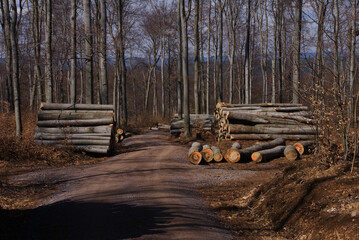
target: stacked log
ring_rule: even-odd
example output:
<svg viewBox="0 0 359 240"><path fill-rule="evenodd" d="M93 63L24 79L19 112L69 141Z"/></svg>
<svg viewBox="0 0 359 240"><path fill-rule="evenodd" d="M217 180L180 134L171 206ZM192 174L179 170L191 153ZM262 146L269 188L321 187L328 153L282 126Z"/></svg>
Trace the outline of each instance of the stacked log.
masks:
<svg viewBox="0 0 359 240"><path fill-rule="evenodd" d="M68 148L72 148L86 152L93 153L106 154L113 148L115 140L114 123L114 114L113 105L81 104L74 104L41 103L40 109L38 115L38 126L35 135L35 143L40 144Z"/></svg>
<svg viewBox="0 0 359 240"><path fill-rule="evenodd" d="M262 104L235 104L217 103L215 115L219 125L218 140L269 140L279 138L284 138L290 140L312 140L315 138L316 130L311 114L306 106L300 104L278 103L274 104L270 103Z"/></svg>
<svg viewBox="0 0 359 240"><path fill-rule="evenodd" d="M201 131L209 131L213 132L214 130L215 117L213 115L203 114L190 114L190 125L191 129ZM170 127L170 133L178 135L184 131L184 123L183 116L180 120L177 113L175 114L173 119L171 120Z"/></svg>
<svg viewBox="0 0 359 240"><path fill-rule="evenodd" d="M130 137L133 134L123 131L125 130L118 128L120 129L117 129L115 137L115 142L117 143L121 142L126 138Z"/></svg>
<svg viewBox="0 0 359 240"><path fill-rule="evenodd" d="M194 142L189 150L188 154L189 160L192 164L197 165L199 165L201 163L202 157L201 151L202 149L202 144L198 143L199 142Z"/></svg>

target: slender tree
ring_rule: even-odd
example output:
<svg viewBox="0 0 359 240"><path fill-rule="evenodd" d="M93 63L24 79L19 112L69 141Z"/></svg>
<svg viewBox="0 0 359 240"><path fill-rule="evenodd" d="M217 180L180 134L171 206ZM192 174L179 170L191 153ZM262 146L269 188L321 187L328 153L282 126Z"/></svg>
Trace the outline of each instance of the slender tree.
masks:
<svg viewBox="0 0 359 240"><path fill-rule="evenodd" d="M46 48L46 54L45 75L45 90L46 102L52 102L53 100L53 65L52 58L53 60L52 39L52 23L53 25L52 18L52 11L53 7L52 0L46 0L46 26L45 30Z"/></svg>
<svg viewBox="0 0 359 240"><path fill-rule="evenodd" d="M71 67L70 88L70 103L72 104L76 104L76 84L77 80L76 73L77 57L76 52L76 24L77 18L76 20L77 14L77 9L76 0L71 0L71 36Z"/></svg>
<svg viewBox="0 0 359 240"><path fill-rule="evenodd" d="M245 104L249 104L251 102L250 95L250 70L251 72L250 65L250 41L251 21L251 0L247 0L246 13L246 34L245 55Z"/></svg>
<svg viewBox="0 0 359 240"><path fill-rule="evenodd" d="M293 43L293 103L299 103L299 89L300 69L300 55L301 37L301 33L302 11L302 0L298 0L296 1L295 22L294 32Z"/></svg>
<svg viewBox="0 0 359 240"><path fill-rule="evenodd" d="M83 0L84 16L84 20L85 42L85 75L86 81L85 79L86 91L86 103L90 104L94 102L93 95L93 73L94 75L93 68L93 40L92 29L91 8L91 0Z"/></svg>
<svg viewBox="0 0 359 240"><path fill-rule="evenodd" d="M107 104L108 102L108 87L107 66L107 19L106 4L106 0L100 0L100 29L101 27L100 34L101 34L100 39L100 44L99 63L100 71L99 75L100 79L100 95L101 103L103 104Z"/></svg>

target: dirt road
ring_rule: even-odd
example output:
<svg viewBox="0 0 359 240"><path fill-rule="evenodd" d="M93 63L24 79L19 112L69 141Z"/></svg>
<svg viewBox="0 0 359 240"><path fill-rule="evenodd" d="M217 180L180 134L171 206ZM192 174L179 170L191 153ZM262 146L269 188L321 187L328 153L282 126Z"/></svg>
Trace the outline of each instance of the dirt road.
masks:
<svg viewBox="0 0 359 240"><path fill-rule="evenodd" d="M231 234L219 226L218 222L212 213L207 210L194 190L194 186L198 185L218 183L233 179L250 177L254 174L250 171L235 171L220 169L208 166L193 166L187 162L187 148L172 143L166 140L166 135L159 132L149 132L143 135L138 135L126 140L124 144L131 147L134 151L125 153L111 158L103 163L87 167L74 167L37 172L21 176L15 181L52 181L60 184L60 191L43 201L42 206L32 210L28 210L22 214L21 223L16 231L14 238L25 239L208 239L232 239Z"/></svg>

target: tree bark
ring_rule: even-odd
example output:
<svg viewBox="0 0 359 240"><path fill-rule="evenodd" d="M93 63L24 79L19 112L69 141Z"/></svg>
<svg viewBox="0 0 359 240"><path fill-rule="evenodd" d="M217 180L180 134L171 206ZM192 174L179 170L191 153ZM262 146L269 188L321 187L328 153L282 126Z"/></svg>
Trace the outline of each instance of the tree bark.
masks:
<svg viewBox="0 0 359 240"><path fill-rule="evenodd" d="M282 157L283 155L284 149L287 147L283 146L276 146L276 147L269 149L263 150L256 152L255 152L251 155L251 159L255 162L266 162L276 158Z"/></svg>
<svg viewBox="0 0 359 240"><path fill-rule="evenodd" d="M91 0L83 0L84 16L84 20L85 42L85 73L86 81L85 79L86 85L86 103L91 105L94 101L93 94L93 80L94 82L93 75L93 48L92 50L93 44L92 26L91 13Z"/></svg>
<svg viewBox="0 0 359 240"><path fill-rule="evenodd" d="M43 127L39 127L36 129L36 133L43 134L88 134L97 133L105 135L113 133L112 132L112 125L109 125L105 126L101 126L81 127L73 127L57 128L59 127L53 128Z"/></svg>
<svg viewBox="0 0 359 240"><path fill-rule="evenodd" d="M77 80L76 71L77 71L76 67L77 63L76 46L76 35L77 30L76 29L77 13L77 9L76 0L71 0L71 67L70 88L70 103L75 105L76 101L76 86Z"/></svg>
<svg viewBox="0 0 359 240"><path fill-rule="evenodd" d="M219 44L218 49L219 47L218 66L218 79L219 93L219 97L218 101L221 102L223 101L223 56L223 14L225 2L226 1L222 2L222 0L218 0L219 22L219 35L218 40L219 38Z"/></svg>
<svg viewBox="0 0 359 240"><path fill-rule="evenodd" d="M177 108L177 112L181 117L182 115L183 108L182 103L183 100L182 95L182 75L183 71L182 66L182 32L181 13L182 9L181 8L181 4L182 0L178 0L178 14L177 18L178 24L178 44L177 63Z"/></svg>
<svg viewBox="0 0 359 240"><path fill-rule="evenodd" d="M199 50L199 10L200 12L199 5L199 0L194 0L195 6L194 11L195 9L194 29L194 96L195 114L199 114L200 107L199 100Z"/></svg>
<svg viewBox="0 0 359 240"><path fill-rule="evenodd" d="M245 104L249 104L251 102L250 97L250 88L249 90L250 82L250 39L251 19L251 14L250 16L251 8L251 0L247 0L246 15L246 33L245 54Z"/></svg>
<svg viewBox="0 0 359 240"><path fill-rule="evenodd" d="M301 38L302 6L302 0L296 0L295 22L294 31L293 48L293 99L293 103L299 103L299 92L300 68L300 56Z"/></svg>
<svg viewBox="0 0 359 240"><path fill-rule="evenodd" d="M92 119L68 120L48 120L38 121L38 126L41 127L58 127L77 126L97 126L104 125L113 124L113 117L108 117L110 118L100 119Z"/></svg>
<svg viewBox="0 0 359 240"><path fill-rule="evenodd" d="M211 48L211 8L211 1L209 1L208 12L208 21L207 46L207 60L206 79L206 114L209 114L210 110L210 68L211 62L210 58Z"/></svg>
<svg viewBox="0 0 359 240"><path fill-rule="evenodd" d="M119 40L120 47L119 51L120 57L120 65L121 69L120 73L121 79L121 96L122 102L121 100L122 105L121 124L123 128L127 127L128 116L127 109L127 92L126 88L127 82L127 71L125 59L125 43L124 22L124 4L125 4L124 0L120 0L119 17L120 18L119 25L120 23L119 30Z"/></svg>
<svg viewBox="0 0 359 240"><path fill-rule="evenodd" d="M315 135L295 135L275 134L230 134L229 136L230 140L234 141L239 140L269 140L279 138L283 138L287 140L313 140L315 139Z"/></svg>
<svg viewBox="0 0 359 240"><path fill-rule="evenodd" d="M52 53L53 55L52 46L52 11L53 7L52 4L52 0L47 0L46 3L46 26L45 30L46 48L46 54L45 75L45 94L46 102L49 103L53 102L53 85L52 87L53 81L53 72Z"/></svg>
<svg viewBox="0 0 359 240"><path fill-rule="evenodd" d="M100 93L101 103L104 104L108 104L108 87L107 66L107 27L106 23L107 19L106 8L106 0L100 0L100 23L101 27L100 38L100 51L99 56L100 86Z"/></svg>
<svg viewBox="0 0 359 240"><path fill-rule="evenodd" d="M113 111L104 111L82 110L47 110L43 111L43 110L38 113L38 119L39 121L46 120L66 120L87 119L97 119L112 118L115 116L114 115Z"/></svg>

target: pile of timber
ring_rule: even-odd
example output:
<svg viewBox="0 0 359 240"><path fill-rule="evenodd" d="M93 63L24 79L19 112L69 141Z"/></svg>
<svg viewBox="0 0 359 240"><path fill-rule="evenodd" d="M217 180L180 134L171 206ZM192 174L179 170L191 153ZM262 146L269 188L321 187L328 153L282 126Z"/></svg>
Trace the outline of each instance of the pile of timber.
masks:
<svg viewBox="0 0 359 240"><path fill-rule="evenodd" d="M130 137L132 134L128 132L125 132L123 129L119 128L118 128L116 132L115 138L115 142L117 143L121 142L126 138Z"/></svg>
<svg viewBox="0 0 359 240"><path fill-rule="evenodd" d="M113 105L81 104L74 104L41 103L40 109L38 115L38 126L35 135L35 143L42 145L46 145L60 147L72 148L86 152L93 153L106 154L113 149L115 140L114 121L114 112Z"/></svg>
<svg viewBox="0 0 359 240"><path fill-rule="evenodd" d="M307 106L304 106L300 104L280 103L254 104L234 104L218 103L216 106L215 116L218 121L219 127L218 140L269 140L278 138L282 138L290 140L310 140L315 139L316 127Z"/></svg>
<svg viewBox="0 0 359 240"><path fill-rule="evenodd" d="M232 147L226 150L224 155L222 155L221 151L218 147L206 145L203 145L197 142L194 142L189 150L188 155L190 163L198 165L202 162L208 163L212 161L221 162L223 158L229 163L246 162L250 162L252 161L257 163L266 162L277 158L284 157L289 160L292 161L299 159L302 154L309 153L314 149L315 145L315 141L305 141L296 143L292 145L286 145L285 138L278 138L269 142L259 143L249 147L242 149L240 144L236 141L232 146Z"/></svg>
<svg viewBox="0 0 359 240"><path fill-rule="evenodd" d="M214 130L215 118L213 115L203 114L190 114L190 125L191 129L199 131L209 131L213 132ZM178 116L178 114L175 114L173 119L171 120L170 127L170 133L176 135L178 135L183 132L184 128L184 124L183 115L181 119Z"/></svg>

